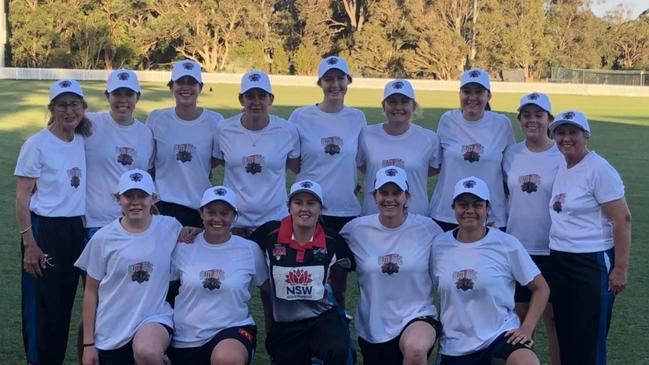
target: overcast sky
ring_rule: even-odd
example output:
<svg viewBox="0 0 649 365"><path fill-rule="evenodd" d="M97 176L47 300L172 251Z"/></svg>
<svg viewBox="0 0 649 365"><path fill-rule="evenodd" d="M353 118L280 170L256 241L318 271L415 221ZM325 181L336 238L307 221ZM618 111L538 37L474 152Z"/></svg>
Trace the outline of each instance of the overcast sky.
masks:
<svg viewBox="0 0 649 365"><path fill-rule="evenodd" d="M649 0L597 0L593 1L592 10L596 15L601 16L605 14L609 10L614 8L621 3L625 5L625 7L632 10L632 18L636 18L640 13L649 8Z"/></svg>

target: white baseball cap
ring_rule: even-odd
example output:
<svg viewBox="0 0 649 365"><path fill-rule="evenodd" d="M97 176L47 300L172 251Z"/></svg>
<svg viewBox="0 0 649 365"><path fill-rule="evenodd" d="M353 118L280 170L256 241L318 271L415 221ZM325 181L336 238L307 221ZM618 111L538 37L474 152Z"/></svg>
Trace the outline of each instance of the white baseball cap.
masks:
<svg viewBox="0 0 649 365"><path fill-rule="evenodd" d="M189 76L195 79L198 83L202 83L201 68L200 64L193 60L189 59L181 60L175 62L172 69L171 77L171 81L176 81L182 77Z"/></svg>
<svg viewBox="0 0 649 365"><path fill-rule="evenodd" d="M134 71L129 69L121 68L111 72L108 78L105 90L106 92L110 93L117 89L122 88L127 88L137 93L140 93L140 86L138 78Z"/></svg>
<svg viewBox="0 0 649 365"><path fill-rule="evenodd" d="M483 200L490 201L490 195L489 190L486 184L483 180L479 178L474 176L470 176L462 179L458 181L455 185L454 189L453 200L462 194L467 193L474 195Z"/></svg>
<svg viewBox="0 0 649 365"><path fill-rule="evenodd" d="M240 94L243 94L249 90L254 88L258 88L263 90L272 95L272 90L270 82L268 75L264 72L260 70L250 70L243 75L241 81L240 90Z"/></svg>
<svg viewBox="0 0 649 365"><path fill-rule="evenodd" d="M348 65L345 59L337 56L330 56L322 59L319 64L318 69L318 81L322 78L326 72L332 69L336 69L339 70L345 74L351 79L351 76Z"/></svg>
<svg viewBox="0 0 649 365"><path fill-rule="evenodd" d="M462 73L460 81L460 89L467 84L472 83L476 83L483 86L485 89L490 90L490 85L489 76L486 71L480 68L472 68Z"/></svg>
<svg viewBox="0 0 649 365"><path fill-rule="evenodd" d="M411 99L415 99L414 91L409 81L402 79L394 79L385 84L384 91L383 101L393 94L401 94Z"/></svg>
<svg viewBox="0 0 649 365"><path fill-rule="evenodd" d="M547 95L543 93L539 92L532 92L521 97L519 104L518 111L520 112L522 108L526 105L532 104L537 106L547 112L551 114L551 104L549 99Z"/></svg>
<svg viewBox="0 0 649 365"><path fill-rule="evenodd" d="M221 185L208 188L203 194L200 205L200 209L201 208L212 202L217 201L222 201L228 204L232 207L235 212L237 211L237 207L236 200L237 200L236 193L231 189L225 186L219 186Z"/></svg>
<svg viewBox="0 0 649 365"><path fill-rule="evenodd" d="M49 102L53 101L58 95L65 93L72 93L77 95L83 98L84 96L82 89L78 81L71 79L62 79L60 80L54 81L51 85L49 92Z"/></svg>
<svg viewBox="0 0 649 365"><path fill-rule="evenodd" d="M393 183L397 185L400 189L404 191L408 191L407 174L405 170L397 166L389 166L382 168L376 172L374 184L374 189L377 190L383 186L388 183Z"/></svg>
<svg viewBox="0 0 649 365"><path fill-rule="evenodd" d="M554 121L550 124L549 128L551 133L554 133L554 130L559 126L565 124L570 124L574 125L587 132L590 133L590 129L588 121L583 113L579 111L575 110L567 110L561 112L555 117Z"/></svg>
<svg viewBox="0 0 649 365"><path fill-rule="evenodd" d="M144 170L138 169L133 169L125 172L120 176L118 184L118 194L122 194L129 190L138 189L143 191L150 195L155 192L155 188L154 183L150 174Z"/></svg>
<svg viewBox="0 0 649 365"><path fill-rule="evenodd" d="M304 192L309 193L315 196L319 200L322 205L323 203L323 195L321 186L316 182L312 180L307 179L305 180L297 181L291 186L288 198L289 202L293 196L299 193Z"/></svg>

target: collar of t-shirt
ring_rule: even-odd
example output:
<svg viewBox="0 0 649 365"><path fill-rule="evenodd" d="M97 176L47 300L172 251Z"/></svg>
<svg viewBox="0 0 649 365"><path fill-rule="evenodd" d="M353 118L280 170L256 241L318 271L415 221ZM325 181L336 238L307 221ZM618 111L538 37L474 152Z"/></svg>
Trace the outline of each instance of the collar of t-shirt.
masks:
<svg viewBox="0 0 649 365"><path fill-rule="evenodd" d="M300 263L304 262L304 257L306 250L314 248L325 248L326 246L325 234L320 224L316 225L315 231L311 240L303 244L301 244L294 239L292 223L292 218L288 216L281 220L278 238L278 242L282 244L286 244L290 247L296 250L296 262Z"/></svg>

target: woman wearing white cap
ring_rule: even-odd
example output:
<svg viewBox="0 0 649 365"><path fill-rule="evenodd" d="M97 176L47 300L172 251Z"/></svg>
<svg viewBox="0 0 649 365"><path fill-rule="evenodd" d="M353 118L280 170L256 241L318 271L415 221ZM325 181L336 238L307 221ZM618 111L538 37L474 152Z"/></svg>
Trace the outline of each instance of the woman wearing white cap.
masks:
<svg viewBox="0 0 649 365"><path fill-rule="evenodd" d="M253 242L231 234L230 229L237 216L236 195L231 189L223 186L216 186L207 189L203 196L199 210L205 230L190 244L177 246L172 258L172 280L180 280L180 289L175 301L174 314L173 318L175 327L169 355L173 365L230 364L248 365L252 360L255 351L257 329L248 309L247 303L250 298L249 287L251 283L260 287L268 278L265 260L259 247Z"/></svg>
<svg viewBox="0 0 649 365"><path fill-rule="evenodd" d="M355 257L360 293L355 319L355 327L365 365L425 364L440 331L436 308L433 302L433 284L431 272L433 238L443 231L430 218L412 213L405 207L411 200L409 180L401 167L389 166L376 171L372 194L379 213L357 218L345 225L341 232Z"/></svg>
<svg viewBox="0 0 649 365"><path fill-rule="evenodd" d="M47 127L28 138L21 148L14 173L18 178L16 190L16 215L20 232L23 269L22 274L22 310L23 332L27 363L40 364L60 364L64 361L71 313L80 273L82 273L72 265L83 249L84 237L82 217L86 207L86 162L84 148L84 138L90 134L90 122L85 116L86 104L81 86L74 80L58 80L51 84L48 108L51 115Z"/></svg>
<svg viewBox="0 0 649 365"><path fill-rule="evenodd" d="M288 201L289 215L278 221L267 222L253 233L252 238L264 251L269 273L269 280L262 288L262 297L267 328L266 348L275 365L303 365L315 357L323 361L325 365L342 365L351 363L350 341L347 326L329 298L326 283L330 283L334 296L338 303L344 303L347 271L353 269L353 256L340 236L334 231L318 223L322 207L323 198L321 186L312 180L302 180L294 183L291 187Z"/></svg>
<svg viewBox="0 0 649 365"><path fill-rule="evenodd" d="M143 170L136 169L127 171L121 175L118 184L117 199L124 215L98 230L74 265L87 272L83 300L83 365L103 364L163 364L164 353L169 343L172 326L172 309L165 299L169 285L171 266L171 255L183 227L175 218L152 214L156 197L151 176Z"/></svg>
<svg viewBox="0 0 649 365"><path fill-rule="evenodd" d="M489 76L483 69L475 68L462 73L460 84L460 109L446 112L440 118L437 131L441 145L441 170L431 199L429 215L446 231L458 226L452 208L452 193L455 183L465 176L473 175L485 180L491 193L491 213L488 224L500 228L506 227L507 213L501 163L505 148L515 142L513 130L510 121L505 115L489 111L485 109L491 98Z"/></svg>
<svg viewBox="0 0 649 365"><path fill-rule="evenodd" d="M260 70L251 70L242 76L239 99L243 112L232 117L219 124L214 143L215 147L214 156L217 165L223 165L225 170L223 184L237 192L238 200L238 217L234 224L233 233L247 236L257 227L268 221L280 219L286 215L286 193L285 182L287 166L295 171L299 163L300 149L299 138L296 126L277 116L270 113L274 97L268 75Z"/></svg>
<svg viewBox="0 0 649 365"><path fill-rule="evenodd" d="M168 86L176 101L175 107L153 110L147 118L146 125L152 130L155 143L154 177L161 201L156 204L162 214L174 216L185 226L201 227L202 223L198 210L203 191L212 185L210 179L214 149L213 140L217 125L223 118L220 114L198 106L197 99L203 87L200 64L192 60L180 60L174 64Z"/></svg>
<svg viewBox="0 0 649 365"><path fill-rule="evenodd" d="M440 295L440 318L443 329L440 341L441 365L522 364L540 364L531 348L533 344L532 334L547 302L549 290L545 280L525 249L515 237L494 228L487 228L486 223L490 209L490 192L485 182L479 178L472 176L460 180L455 184L452 200L452 207L459 226L436 237L433 243L433 277ZM515 281L526 286L531 292L529 310L521 322L514 311Z"/></svg>
<svg viewBox="0 0 649 365"><path fill-rule="evenodd" d="M342 57L331 56L321 59L318 69L318 83L323 93L323 98L320 103L295 109L288 120L296 124L300 137L300 169L296 179L301 180L308 179L319 181L327 200L322 217L323 223L336 231L340 230L344 224L361 213L361 207L354 193L356 186L356 157L360 132L367 124L364 114L361 110L345 106L344 101L348 86L353 81L346 61Z"/></svg>
<svg viewBox="0 0 649 365"><path fill-rule="evenodd" d="M557 171L565 162L555 143L549 136L549 124L553 119L549 97L543 93L534 92L525 95L519 100L518 117L525 140L509 146L504 153L503 164L508 194L508 219L506 232L518 238L542 273L547 278L550 274L549 257L550 253L549 244L550 215L547 207L551 197L552 187ZM552 364L559 365L559 351L552 309L552 305L548 303L543 316ZM516 312L522 320L526 317L531 297L531 293L528 288L517 283L515 292Z"/></svg>
<svg viewBox="0 0 649 365"><path fill-rule="evenodd" d="M135 168L147 170L152 167L154 147L152 131L134 117L135 108L140 96L140 85L136 74L130 69L118 69L110 72L104 93L111 111L86 113L92 124L92 135L85 139L85 146L87 165L87 189L85 223L87 240L101 227L108 224L121 215L121 208L113 196L114 188L123 172Z"/></svg>
<svg viewBox="0 0 649 365"><path fill-rule="evenodd" d="M439 139L435 132L412 123L413 114L418 108L413 88L407 80L397 79L388 82L385 86L382 104L383 111L387 119L385 123L370 125L364 128L361 134L359 144L358 163L359 169L365 173L364 184L363 215L373 214L379 212L374 197L374 176L379 169L388 166L396 166L404 169L408 173L410 199L408 207L408 212L424 215L428 212L428 202L427 177L437 174L440 160Z"/></svg>
<svg viewBox="0 0 649 365"><path fill-rule="evenodd" d="M584 114L575 110L568 110L558 114L550 126L554 139L566 162L557 173L552 192L552 198L549 204L551 221L550 242L552 273L550 277L558 338L561 351L561 363L565 365L578 364L606 364L606 339L611 318L614 299L626 286L631 240L631 215L624 196L624 185L617 171L603 158L587 148L590 135L589 124Z"/></svg>

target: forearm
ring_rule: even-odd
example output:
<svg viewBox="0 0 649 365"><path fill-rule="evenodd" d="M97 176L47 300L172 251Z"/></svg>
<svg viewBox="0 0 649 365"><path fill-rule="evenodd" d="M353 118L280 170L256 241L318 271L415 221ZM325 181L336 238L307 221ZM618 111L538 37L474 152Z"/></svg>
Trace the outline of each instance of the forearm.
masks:
<svg viewBox="0 0 649 365"><path fill-rule="evenodd" d="M340 306L345 307L345 299L347 279L347 270L343 269L336 265L331 268L330 275L330 282L334 297Z"/></svg>
<svg viewBox="0 0 649 365"><path fill-rule="evenodd" d="M629 264L631 237L631 229L630 220L625 220L613 223L613 235L615 259L615 267L627 270Z"/></svg>
<svg viewBox="0 0 649 365"><path fill-rule="evenodd" d="M31 227L31 214L29 209L29 205L30 199L19 192L16 198L16 217L19 231L22 237L25 244L35 243L33 233Z"/></svg>
<svg viewBox="0 0 649 365"><path fill-rule="evenodd" d="M98 299L97 292L96 288L92 288L92 285L86 285L83 296L82 314L83 328L83 343L86 344L94 343L95 326L96 314ZM89 278L86 280L94 280Z"/></svg>
<svg viewBox="0 0 649 365"><path fill-rule="evenodd" d="M520 327L533 331L546 308L549 296L549 288L544 278L539 273L528 286L531 292L531 298L528 311Z"/></svg>
<svg viewBox="0 0 649 365"><path fill-rule="evenodd" d="M260 297L262 302L265 328L267 335L270 330L271 322L272 324L272 319L271 306L269 292L269 283L267 282L260 287Z"/></svg>

